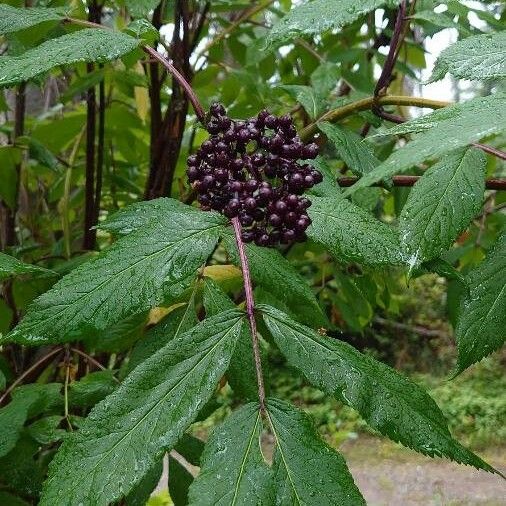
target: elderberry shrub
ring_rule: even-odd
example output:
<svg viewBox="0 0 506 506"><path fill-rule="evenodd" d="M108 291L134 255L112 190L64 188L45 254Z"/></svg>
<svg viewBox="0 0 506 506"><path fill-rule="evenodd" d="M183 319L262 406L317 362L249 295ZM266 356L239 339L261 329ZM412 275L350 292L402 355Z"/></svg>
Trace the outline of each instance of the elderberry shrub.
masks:
<svg viewBox="0 0 506 506"><path fill-rule="evenodd" d="M229 218L238 218L242 228L242 237L245 242L254 242L260 246L273 246L305 241L306 237L305 231L311 222L306 212L311 203L302 193L323 180L321 173L312 166L301 161L315 158L318 154L318 146L313 143L306 144L302 142L289 115L277 117L266 110L261 111L258 116L245 121L236 121L228 117L222 104L214 103L210 109L210 118L206 128L211 135L187 161L187 177L198 195L197 199L202 209L219 211Z"/></svg>

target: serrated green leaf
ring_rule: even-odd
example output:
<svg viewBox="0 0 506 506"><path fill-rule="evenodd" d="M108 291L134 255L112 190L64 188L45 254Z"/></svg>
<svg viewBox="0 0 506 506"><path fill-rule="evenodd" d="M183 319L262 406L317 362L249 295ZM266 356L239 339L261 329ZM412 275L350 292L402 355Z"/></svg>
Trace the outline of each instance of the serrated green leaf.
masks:
<svg viewBox="0 0 506 506"><path fill-rule="evenodd" d="M311 75L310 78L311 84L315 91L316 95L322 99L327 97L329 93L335 89L338 83L340 75L340 68L336 63L323 61Z"/></svg>
<svg viewBox="0 0 506 506"><path fill-rule="evenodd" d="M114 376L114 371L108 370L103 371L99 371L88 374L81 379L70 384L68 395L70 405L78 408L91 407L112 393L116 388L118 384Z"/></svg>
<svg viewBox="0 0 506 506"><path fill-rule="evenodd" d="M163 471L163 459L160 459L148 472L129 494L125 499L126 506L145 506L147 503L153 491L157 486L160 481Z"/></svg>
<svg viewBox="0 0 506 506"><path fill-rule="evenodd" d="M397 232L391 227L379 221L368 212L345 199L311 197L312 204L307 213L313 222L307 230L308 237L324 246L337 260L354 261L368 265L401 264L402 260L399 250L400 246Z"/></svg>
<svg viewBox="0 0 506 506"><path fill-rule="evenodd" d="M442 51L436 61L432 76L429 82L439 81L448 73L459 79L478 80L506 78L506 32L499 31L493 33L470 36L453 44Z"/></svg>
<svg viewBox="0 0 506 506"><path fill-rule="evenodd" d="M51 70L52 68L63 65L69 65L81 62L89 62L104 63L118 58L138 47L140 41L126 34L112 30L87 28L48 40L18 56L4 56L0 58L0 87L8 87L31 79Z"/></svg>
<svg viewBox="0 0 506 506"><path fill-rule="evenodd" d="M153 10L157 7L161 0L125 0L125 4L129 11L132 16L137 17L145 17Z"/></svg>
<svg viewBox="0 0 506 506"><path fill-rule="evenodd" d="M4 4L0 4L0 34L7 34L26 29L48 21L53 21L57 22L62 20L65 16L68 9L62 8L33 7L31 8L17 8Z"/></svg>
<svg viewBox="0 0 506 506"><path fill-rule="evenodd" d="M358 19L362 16L386 4L392 6L399 3L399 1L391 0L335 0L331 1L325 0L315 0L303 4L297 5L286 15L272 27L266 40L267 46L290 40L298 36L319 34L331 29L340 29Z"/></svg>
<svg viewBox="0 0 506 506"><path fill-rule="evenodd" d="M197 209L186 205L174 199L168 198L158 198L153 200L137 202L119 210L97 225L97 228L104 230L116 236L127 235L149 224L158 219L162 216L170 214L186 214L198 220L203 211Z"/></svg>
<svg viewBox="0 0 506 506"><path fill-rule="evenodd" d="M256 374L253 357L252 338L248 327L245 326L238 342L227 373L227 378L233 390L243 398L250 399L256 399L258 395ZM208 316L212 316L226 310L235 308L235 304L221 289L215 282L206 277L203 292L203 299L204 307Z"/></svg>
<svg viewBox="0 0 506 506"><path fill-rule="evenodd" d="M0 281L7 279L14 276L26 274L51 275L54 276L57 274L52 271L35 265L25 263L9 255L0 252Z"/></svg>
<svg viewBox="0 0 506 506"><path fill-rule="evenodd" d="M213 250L224 227L225 219L216 213L202 212L196 214L190 213L160 214L143 227L120 239L93 259L79 266L54 285L52 289L36 299L29 308L27 315L15 329L2 339L30 345L74 340L79 336L97 329L103 329L129 316L149 309L162 301L164 286L173 286L194 275Z"/></svg>
<svg viewBox="0 0 506 506"><path fill-rule="evenodd" d="M62 400L59 391L62 385L56 384L50 384L44 385L34 384L30 384L15 389L12 394L12 401L4 407L0 409L0 457L7 455L15 446L21 434L21 432L26 421L53 407Z"/></svg>
<svg viewBox="0 0 506 506"><path fill-rule="evenodd" d="M312 87L300 85L280 85L279 88L285 91L295 100L301 105L309 116L314 119L320 114L323 105L321 101L315 94Z"/></svg>
<svg viewBox="0 0 506 506"><path fill-rule="evenodd" d="M372 151L368 146L358 135L351 131L336 125L326 122L317 123L320 129L335 146L340 156L345 163L355 174L362 175L372 171L381 163L376 157Z"/></svg>
<svg viewBox="0 0 506 506"><path fill-rule="evenodd" d="M482 152L473 148L456 151L447 155L423 174L413 187L401 212L399 226L402 251L411 270L425 261L439 256L442 252L450 247L461 232L465 229L480 210L484 199L486 158Z"/></svg>
<svg viewBox="0 0 506 506"><path fill-rule="evenodd" d="M506 123L506 94L498 93L485 97L479 97L463 103L450 106L435 111L421 118L417 118L388 130L388 134L401 134L413 132L420 132L415 138L404 147L391 154L388 159L371 172L365 175L356 183L344 192L345 197L349 195L360 188L369 186L383 179L405 171L430 158L434 159L488 136L502 132Z"/></svg>
<svg viewBox="0 0 506 506"><path fill-rule="evenodd" d="M194 327L198 322L193 298L185 305L177 308L172 311L156 325L149 330L146 334L136 345L132 351L127 367L127 372L131 371L150 356L160 349L168 342Z"/></svg>
<svg viewBox="0 0 506 506"><path fill-rule="evenodd" d="M316 430L310 417L289 404L279 399L269 398L266 403L266 413L275 441L275 453L273 467L276 496L276 505L281 506L303 505L312 506L322 506L347 505L354 506L366 504L351 475L342 456L328 445L324 441Z"/></svg>
<svg viewBox="0 0 506 506"><path fill-rule="evenodd" d="M264 321L274 337L276 343L291 365L300 370L312 384L357 410L370 426L393 440L425 455L446 457L461 463L470 465L492 472L496 472L491 466L453 439L448 429L445 417L431 397L421 388L413 382L386 365L360 352L347 343L322 335L292 320L286 315L271 307L261 305Z"/></svg>
<svg viewBox="0 0 506 506"><path fill-rule="evenodd" d="M451 264L445 260L441 258L437 258L432 260L425 262L420 266L422 272L433 272L449 280L455 280L460 282L466 285L467 281L463 274L459 271Z"/></svg>
<svg viewBox="0 0 506 506"><path fill-rule="evenodd" d="M201 461L201 472L190 487L189 504L193 506L213 504L254 506L262 504L273 504L272 492L271 471L264 461L260 446L260 438L262 427L261 415L257 403L249 403L230 415L225 421L214 429L206 445Z"/></svg>
<svg viewBox="0 0 506 506"><path fill-rule="evenodd" d="M243 313L232 309L204 321L177 339L172 341L144 362L130 374L117 390L94 408L79 430L66 439L50 465L49 478L45 483L40 506L87 504L105 506L127 494L159 460L164 453L172 448L214 392L217 382L227 368L243 323Z"/></svg>
<svg viewBox="0 0 506 506"><path fill-rule="evenodd" d="M205 443L200 439L187 433L186 432L178 442L174 448L176 452L183 456L189 463L195 466L200 466L201 455L202 455L204 449Z"/></svg>
<svg viewBox="0 0 506 506"><path fill-rule="evenodd" d="M307 282L302 278L291 264L275 249L259 247L249 243L245 247L253 281L258 284L277 297L293 311L303 321L316 326L327 326L328 322ZM223 236L226 248L232 260L236 265L240 265L239 259L234 238L231 233Z"/></svg>
<svg viewBox="0 0 506 506"><path fill-rule="evenodd" d="M31 424L27 429L28 434L36 441L42 445L47 445L59 441L65 436L66 432L64 429L59 428L63 416L57 415L50 416L44 417Z"/></svg>
<svg viewBox="0 0 506 506"><path fill-rule="evenodd" d="M503 233L481 264L466 275L466 280L469 287L469 293L465 295L461 301L458 320L455 331L458 350L457 373L461 372L472 364L477 362L502 346L506 338L506 233Z"/></svg>

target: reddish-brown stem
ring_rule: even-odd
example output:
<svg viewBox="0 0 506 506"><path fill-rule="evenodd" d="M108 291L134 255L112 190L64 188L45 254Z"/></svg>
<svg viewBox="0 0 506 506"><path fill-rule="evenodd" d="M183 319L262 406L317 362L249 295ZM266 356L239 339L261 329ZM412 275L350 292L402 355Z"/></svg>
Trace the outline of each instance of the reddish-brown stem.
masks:
<svg viewBox="0 0 506 506"><path fill-rule="evenodd" d="M415 176L408 175L404 176L393 176L392 179L393 185L397 187L409 187L414 185L419 180L421 176ZM486 188L490 190L506 190L506 179L502 178L490 178L485 181ZM356 183L359 179L358 177L351 176L349 177L341 177L337 179L339 186L344 187L349 187ZM373 186L382 186L382 183L377 183Z"/></svg>
<svg viewBox="0 0 506 506"><path fill-rule="evenodd" d="M397 49L401 41L405 19L406 1L403 0L398 11L393 34L390 44L389 52L374 91L374 96L376 97L380 95L382 91L389 87L392 76L392 72L395 65L398 53ZM373 111L378 108L375 103Z"/></svg>
<svg viewBox="0 0 506 506"><path fill-rule="evenodd" d="M35 370L41 365L48 360L57 354L62 351L62 347L58 347L42 357L37 361L30 367L10 385L0 398L0 407L3 402L15 388L18 385L31 373Z"/></svg>
<svg viewBox="0 0 506 506"><path fill-rule="evenodd" d="M259 340L256 327L254 301L252 285L248 260L241 234L241 226L237 216L231 220L234 231L237 247L239 254L243 276L243 280L246 300L246 311L249 323L252 339L253 351L257 380L259 401L262 412L265 412L265 392L261 360Z"/></svg>
<svg viewBox="0 0 506 506"><path fill-rule="evenodd" d="M190 101L200 122L205 125L205 114L204 110L191 86L181 73L162 55L157 51L149 46L143 46L143 50L163 65L166 69L178 82L183 89L186 95Z"/></svg>

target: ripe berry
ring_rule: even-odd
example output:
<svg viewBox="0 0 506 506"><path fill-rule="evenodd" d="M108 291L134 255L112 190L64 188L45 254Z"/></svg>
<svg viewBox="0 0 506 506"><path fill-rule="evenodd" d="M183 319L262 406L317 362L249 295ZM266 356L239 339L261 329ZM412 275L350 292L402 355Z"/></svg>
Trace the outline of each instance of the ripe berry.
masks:
<svg viewBox="0 0 506 506"><path fill-rule="evenodd" d="M211 136L201 146L199 150L188 158L187 169L188 179L197 193L197 198L203 210L215 210L232 219L237 217L243 229L242 236L245 242L253 241L260 246L274 246L280 243L288 244L305 239L305 231L311 222L305 211L311 204L309 200L300 196L303 191L322 180L322 174L310 165L301 163L301 159L314 158L319 153L316 144L304 145L298 136L290 115L277 117L267 111L262 111L255 117L245 121L232 121L221 104L216 103L211 106L207 128Z"/></svg>

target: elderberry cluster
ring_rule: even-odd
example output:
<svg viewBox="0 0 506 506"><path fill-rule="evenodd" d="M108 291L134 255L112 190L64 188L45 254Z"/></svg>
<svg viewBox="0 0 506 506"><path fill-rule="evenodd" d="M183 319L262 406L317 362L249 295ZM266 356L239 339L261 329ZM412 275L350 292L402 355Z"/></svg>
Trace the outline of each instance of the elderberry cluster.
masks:
<svg viewBox="0 0 506 506"><path fill-rule="evenodd" d="M188 158L187 176L196 192L202 209L219 211L229 218L237 217L242 227L242 237L245 242L254 242L260 246L274 246L278 244L289 244L306 239L305 231L311 222L306 212L311 203L302 193L323 180L321 173L313 167L300 161L315 158L318 154L318 147L315 143L304 144L297 134L292 118L288 115L277 117L264 110L255 117L245 121L235 121L228 117L222 104L214 103L210 110L210 119L207 125L210 138L203 143L197 152Z"/></svg>

